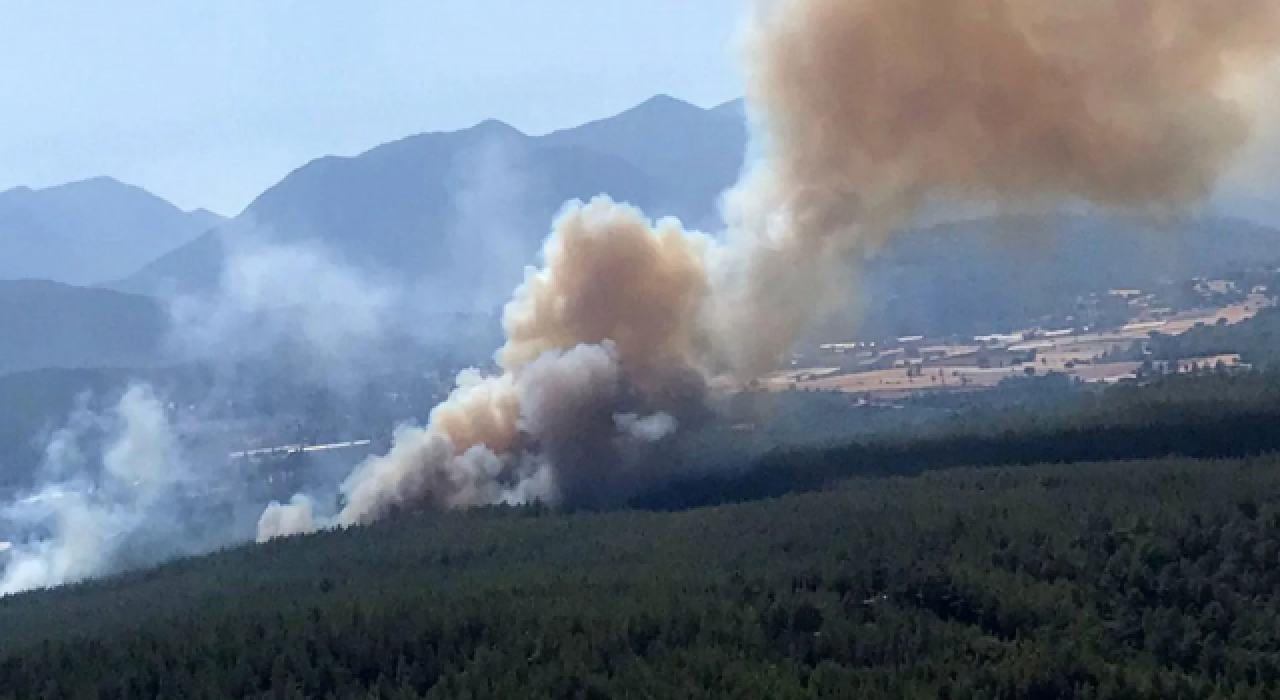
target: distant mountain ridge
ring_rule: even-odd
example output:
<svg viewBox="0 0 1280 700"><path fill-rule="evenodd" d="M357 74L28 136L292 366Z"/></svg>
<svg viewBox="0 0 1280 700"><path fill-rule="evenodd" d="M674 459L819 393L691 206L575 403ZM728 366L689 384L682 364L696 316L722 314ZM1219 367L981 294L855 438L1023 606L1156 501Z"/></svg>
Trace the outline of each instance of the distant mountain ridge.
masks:
<svg viewBox="0 0 1280 700"><path fill-rule="evenodd" d="M713 224L716 218L714 206L719 195L737 180L742 167L747 137L745 121L723 106L706 110L668 96L658 96L616 116L548 134L543 140L553 143L613 155L634 165L680 196L658 204L659 214L682 213L694 227Z"/></svg>
<svg viewBox="0 0 1280 700"><path fill-rule="evenodd" d="M254 201L240 223L270 227L284 240L321 240L349 262L394 274L423 290L416 298L440 309L491 310L507 299L525 264L533 262L554 216L566 200L603 193L640 206L649 216L677 215L695 228L718 229L718 196L738 179L747 147L746 104L740 99L705 109L661 95L619 115L539 136L530 136L498 121L487 121L459 132L422 134L379 146L353 158L321 158L299 169ZM998 325L1050 304L1053 298L1107 285L1149 286L1162 278L1212 273L1226 263L1280 257L1280 231L1213 213L1185 217L1158 231L1152 223L1112 215L1059 213L1020 223L946 210L933 213L940 222L894 238L860 278L867 321L902 328L951 328L961 319ZM118 286L142 294L207 287L216 282L228 232L225 226L162 258ZM1017 231L1026 224L1043 230Z"/></svg>
<svg viewBox="0 0 1280 700"><path fill-rule="evenodd" d="M1271 261L1280 265L1280 231L1243 219L1201 214L1159 223L1149 220L1075 211L1017 220L975 219L945 223L897 236L886 250L874 258L861 279L867 304L865 318L899 334L1008 331L1010 322L1021 321L1087 293L1116 287L1150 289L1161 284L1221 273L1231 265Z"/></svg>
<svg viewBox="0 0 1280 700"><path fill-rule="evenodd" d="M707 109L660 95L618 115L542 135L529 135L493 119L464 130L413 135L349 157L328 156L306 163L255 199L242 215L229 222L207 212L180 212L166 205L159 209L201 231L104 287L128 293L87 301L58 287L29 287L7 301L17 307L56 309L33 300L42 295L124 320L101 328L136 328L140 345L103 353L99 361L110 365L132 357L145 364L151 324L140 304L177 293L206 292L216 287L226 256L240 236L290 243L319 243L341 262L413 289L410 299L430 321L416 321L417 326L446 327L440 312L492 312L508 299L526 264L531 264L564 202L604 194L640 206L652 218L675 214L693 228L719 229L718 197L738 179L747 147L746 104L738 99ZM895 325L913 329L946 326L962 318L980 325L1017 317L1048 300L1103 285L1146 285L1168 276L1204 274L1231 262L1280 258L1280 232L1242 220L1208 214L1185 217L1158 231L1151 224L1112 215L1062 213L1018 223L944 210L941 223L895 237L860 278L867 320L896 318ZM51 191L14 190L0 195L0 222L17 222L52 251L77 250L83 235L30 208L4 206ZM57 349L42 360L31 350L14 350L18 358L7 363L0 352L0 368L94 363ZM94 189L146 200L146 192L104 179L66 186L82 203ZM55 350L60 338L82 337L46 328ZM1029 234L1010 230L1026 224L1045 230ZM0 294L0 324L6 311ZM157 247L172 239L147 242Z"/></svg>
<svg viewBox="0 0 1280 700"><path fill-rule="evenodd" d="M554 216L569 199L585 200L602 193L638 206L653 218L674 214L693 227L713 228L718 220L717 197L739 175L747 132L743 121L669 97L657 97L619 115L534 137L493 119L461 131L420 134L379 146L354 157L324 157L303 165L257 198L237 220L165 255L111 287L125 291L151 295L203 289L217 279L228 239L238 230L254 230L282 241L316 240L351 263L423 288L423 298L445 310L474 310L473 303L491 307L501 303L520 278L524 266L533 262Z"/></svg>
<svg viewBox="0 0 1280 700"><path fill-rule="evenodd" d="M185 212L144 190L104 176L43 189L20 187L0 192L0 279L46 279L78 285L98 283L126 275L159 256L191 241L198 235L223 222L222 217L204 210Z"/></svg>
<svg viewBox="0 0 1280 700"><path fill-rule="evenodd" d="M0 374L43 368L58 368L147 367L158 361L167 329L168 320L164 310L152 299L100 289L78 287L45 280L0 281Z"/></svg>

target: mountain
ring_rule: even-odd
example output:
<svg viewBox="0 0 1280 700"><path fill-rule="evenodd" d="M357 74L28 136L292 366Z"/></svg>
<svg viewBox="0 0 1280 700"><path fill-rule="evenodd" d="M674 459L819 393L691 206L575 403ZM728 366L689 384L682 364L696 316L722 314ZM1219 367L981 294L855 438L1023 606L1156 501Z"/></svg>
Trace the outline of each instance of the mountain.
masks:
<svg viewBox="0 0 1280 700"><path fill-rule="evenodd" d="M713 108L710 111L715 114L728 118L740 121L745 123L747 116L747 109L745 99L739 98L724 103Z"/></svg>
<svg viewBox="0 0 1280 700"><path fill-rule="evenodd" d="M489 310L504 302L527 264L533 263L555 215L569 199L587 199L601 193L640 206L651 216L674 215L697 227L712 227L717 219L716 195L736 179L744 151L745 129L741 121L662 96L614 117L536 137L499 122L488 121L462 131L411 136L352 157L325 157L308 163L262 194L239 218L157 259L111 287L135 293L162 294L203 289L218 279L221 263L230 243L244 234L286 242L316 241L349 263L420 287L423 303L437 310Z"/></svg>
<svg viewBox="0 0 1280 700"><path fill-rule="evenodd" d="M0 281L0 374L43 368L139 367L154 363L159 354L167 325L167 316L152 299L101 289L76 287L43 280Z"/></svg>
<svg viewBox="0 0 1280 700"><path fill-rule="evenodd" d="M223 222L221 217L204 210L185 212L142 189L103 177L38 190L22 187L0 192L0 279L41 278L72 284L89 284L118 278L163 254L186 243L204 231Z"/></svg>
<svg viewBox="0 0 1280 700"><path fill-rule="evenodd" d="M226 250L223 243L224 233L216 227L207 230L190 242L171 251L148 263L122 281L111 282L103 286L120 292L166 298L175 294L189 292L201 292L214 289L218 283Z"/></svg>
<svg viewBox="0 0 1280 700"><path fill-rule="evenodd" d="M640 168L678 196L674 201L658 202L660 211L684 212L697 227L714 224L714 211L709 209L723 191L737 179L741 169L747 136L744 118L722 108L707 110L667 96L657 96L630 110L616 116L547 135L544 141L616 156Z"/></svg>
<svg viewBox="0 0 1280 700"><path fill-rule="evenodd" d="M310 162L261 195L242 216L159 258L114 287L148 295L207 288L216 283L229 243L248 230L280 241L318 241L344 260L419 288L414 298L428 310L491 311L505 301L548 232L552 218L567 200L604 193L642 207L649 216L676 215L696 228L716 229L718 195L738 178L746 149L745 102L735 100L707 109L661 95L613 117L540 136L530 136L500 122L488 121L462 131L416 135L351 157L329 157ZM1280 232L1222 215L1197 215L1169 223L1162 231L1152 223L1114 215L1064 214L1016 223L950 207L931 212L916 232L895 237L868 270L863 282L875 317L899 316L907 326L948 326L967 318L979 326L1031 312L1064 297L1110 285L1147 286L1162 278L1214 273L1226 262L1268 258L1280 242ZM1018 229L1028 225L1044 230L1032 233Z"/></svg>
<svg viewBox="0 0 1280 700"><path fill-rule="evenodd" d="M185 213L190 224L191 228L202 233L223 223L227 220L220 215L203 208L199 208Z"/></svg>
<svg viewBox="0 0 1280 700"><path fill-rule="evenodd" d="M1200 276L1221 275L1228 267L1244 263L1279 261L1280 231L1246 220L1214 215L1196 215L1162 222L1110 214L1067 212L1019 219L982 218L951 222L900 235L868 265L862 284L867 303L863 323L897 335L917 333L983 333L1009 330L1038 316L1070 312L1078 297L1109 288L1136 288L1148 290Z"/></svg>

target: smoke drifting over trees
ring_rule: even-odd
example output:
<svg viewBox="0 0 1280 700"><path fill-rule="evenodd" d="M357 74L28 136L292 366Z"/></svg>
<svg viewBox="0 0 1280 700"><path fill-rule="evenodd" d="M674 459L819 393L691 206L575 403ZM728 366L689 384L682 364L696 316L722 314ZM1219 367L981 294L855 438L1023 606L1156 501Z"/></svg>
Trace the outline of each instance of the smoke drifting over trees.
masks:
<svg viewBox="0 0 1280 700"><path fill-rule="evenodd" d="M729 199L730 228L743 251L741 285L725 312L736 351L735 368L748 375L767 370L817 312L844 295L849 258L869 254L925 204L967 201L1018 207L1079 198L1101 206L1144 210L1185 206L1207 196L1257 128L1257 92L1274 88L1272 69L1280 39L1280 7L1268 0L1244 0L1222 4L1179 0L1104 1L992 0L942 4L925 0L790 0L762 10L744 42L749 104L757 111L766 158Z"/></svg>
<svg viewBox="0 0 1280 700"><path fill-rule="evenodd" d="M191 449L187 427L218 424L225 416L227 403L244 403L254 382L289 371L303 383L351 392L389 362L387 347L405 318L396 303L402 290L376 283L320 248L273 242L265 232L242 229L229 249L219 286L207 295L174 297L169 303L171 359L211 370L206 394L176 406L163 388L137 379L117 396L83 397L82 404L48 440L32 487L0 501L0 518L7 542L0 546L0 595L68 583L183 554L196 553L252 536L264 497L253 497L250 479L228 469L227 454L234 448L218 435L201 435L199 449Z"/></svg>
<svg viewBox="0 0 1280 700"><path fill-rule="evenodd" d="M375 520L393 506L416 503L454 507L537 498L552 502L594 501L643 471L645 451L679 429L681 412L701 401L710 377L749 380L770 370L819 314L846 300L858 257L868 255L926 204L964 200L1011 206L1070 200L1126 209L1177 209L1206 196L1254 135L1260 91L1269 89L1280 39L1280 7L1268 0L1161 0L1054 2L1047 0L984 0L942 4L929 0L789 0L760 7L743 44L760 158L725 198L727 231L718 239L683 230L677 221L648 222L640 212L604 198L567 205L545 246L541 270L531 271L504 312L507 342L496 356L502 373L484 378L468 372L423 428L403 429L390 453L361 464L341 487L347 503L331 522L346 525ZM315 528L303 503L271 506L261 524L259 540ZM636 431L632 415L671 415L668 430Z"/></svg>
<svg viewBox="0 0 1280 700"><path fill-rule="evenodd" d="M193 477L187 469L162 406L149 386L131 385L108 415L102 416L81 412L49 443L44 469L50 480L37 494L3 508L2 519L26 529L47 527L50 536L17 541L6 553L9 561L0 573L0 595L76 581L106 572L130 537L142 527L181 518L180 514L159 512L171 508L174 491ZM104 429L108 436L101 452L101 477L94 479L86 473L82 443L93 428Z"/></svg>
<svg viewBox="0 0 1280 700"><path fill-rule="evenodd" d="M505 342L495 355L497 373L464 372L424 425L401 427L389 452L360 463L339 486L344 504L336 514L304 495L267 507L256 527L259 541L331 525L367 524L402 506L458 507L537 500L564 505L605 506L670 473L672 447L701 424L712 379L751 380L771 370L817 317L848 301L858 264L924 208L953 201L1012 208L1073 200L1121 209L1175 211L1207 196L1252 140L1273 91L1280 37L1280 6L1272 0L1080 0L1069 3L1050 0L783 0L759 6L742 43L754 127L753 162L724 200L725 230L714 236L686 230L674 219L653 222L637 209L605 197L567 204L553 224L537 269L530 269L504 309ZM389 336L432 331L403 312L415 302L405 291L349 270L318 249L248 243L233 248L216 296L174 303L175 352L234 376L242 359L286 363L308 379L341 387L359 384L360 375L385 361ZM122 541L144 529L169 529L183 486L217 480L217 472L189 469L156 392L136 386L107 417L78 417L50 447L46 498L12 504L6 519L48 526L49 534L16 541L6 550L0 593L70 581L110 570ZM524 182L515 178L471 186L457 204L465 236L507 225L500 208L522 208ZM74 438L82 422L107 423L105 447L85 457ZM495 150L470 169L482 180L502 176L507 161ZM503 279L515 252L475 262L491 266L465 278ZM81 478L85 460L99 462L101 476Z"/></svg>

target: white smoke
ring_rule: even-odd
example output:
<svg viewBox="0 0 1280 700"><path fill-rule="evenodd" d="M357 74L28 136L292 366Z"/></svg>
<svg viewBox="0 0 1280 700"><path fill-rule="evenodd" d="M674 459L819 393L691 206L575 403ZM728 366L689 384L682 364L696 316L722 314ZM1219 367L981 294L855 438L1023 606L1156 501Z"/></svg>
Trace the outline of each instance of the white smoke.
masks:
<svg viewBox="0 0 1280 700"><path fill-rule="evenodd" d="M215 503L245 497L226 470L225 454L232 446L217 444L202 458L184 452L166 409L150 385L138 382L127 387L117 404L101 413L88 409L89 397L83 395L64 426L49 439L36 488L0 509L0 521L15 532L1 559L0 594L53 586L94 577L175 554L202 551L235 539L237 527L227 531L223 516L210 521L204 508ZM259 378L275 376L332 388L350 389L380 370L380 354L400 320L396 315L403 293L347 265L317 244L272 242L258 230L242 226L228 232L222 276L212 292L170 297L172 359L214 367L217 382L208 395L181 409L192 425L224 419L216 413L224 400L245 404L241 392ZM311 502L299 496L289 506L264 514L258 526L265 531L304 528L313 516ZM211 524L219 530L197 536L187 527ZM253 375L243 383L238 375L246 366Z"/></svg>
<svg viewBox="0 0 1280 700"><path fill-rule="evenodd" d="M401 289L382 284L354 267L340 263L335 255L316 242L278 242L259 229L243 226L224 233L225 257L218 285L211 293L183 294L170 300L171 349L178 359L222 366L248 362L288 364L291 373L302 379L327 385L348 386L356 383L374 368L392 329L398 327L397 309L403 305Z"/></svg>
<svg viewBox="0 0 1280 700"><path fill-rule="evenodd" d="M637 439L648 442L656 442L674 433L677 428L677 421L667 413L658 413L648 416L640 416L634 413L614 415L614 421L619 431Z"/></svg>
<svg viewBox="0 0 1280 700"><path fill-rule="evenodd" d="M20 530L47 529L47 535L30 535L17 538L8 546L3 571L0 575L0 595L64 584L110 572L129 536L151 523L168 498L189 476L164 409L153 390L145 384L132 384L107 416L96 416L78 410L67 427L56 435L47 448L44 473L57 477L31 494L0 509L0 517ZM97 460L87 460L81 447L91 424L104 428L108 436ZM95 461L100 468L96 476L84 468Z"/></svg>
<svg viewBox="0 0 1280 700"><path fill-rule="evenodd" d="M422 348L453 332L419 310L403 286L347 263L322 244L292 236L287 240L251 222L237 221L219 230L224 255L220 277L210 290L170 293L166 299L170 323L169 360L214 369L207 395L184 402L180 427L213 428L249 403L259 382L329 388L349 397L388 370L407 339ZM234 540L251 522L239 517L229 530L221 511L211 520L208 508L245 501L245 484L234 483L222 456L241 445L216 443L205 456L183 452L163 407L147 385L130 386L117 406L102 414L81 407L47 444L40 486L0 511L0 520L17 531L0 558L4 568L0 594L87 579L139 563L135 549L164 546L151 560L172 554L196 552ZM508 285L524 263L509 231L523 210L526 189L517 154L495 142L466 153L455 166L463 185L456 197L452 252L460 258L479 243L501 261L495 265L474 264L456 280ZM550 490L536 476L545 473L531 465L529 480L513 485L508 495L493 485L497 471L509 469L496 455L477 445L454 461L463 469L458 501L527 500ZM256 522L260 536L313 529L320 518L310 498L300 495L286 505L273 504ZM104 432L109 434L101 447L91 443Z"/></svg>
<svg viewBox="0 0 1280 700"><path fill-rule="evenodd" d="M523 151L513 139L497 134L484 139L477 147L462 149L453 164L452 220L444 249L448 269L431 283L430 290L456 311L491 313L505 302L513 285L517 283L532 254L527 233L521 229L531 210L531 194L535 184L528 175Z"/></svg>
<svg viewBox="0 0 1280 700"><path fill-rule="evenodd" d="M257 539L259 543L279 537L295 534L312 532L316 529L313 513L313 505L310 499L304 495L299 494L294 496L289 504L271 503L263 513L257 527Z"/></svg>
<svg viewBox="0 0 1280 700"><path fill-rule="evenodd" d="M454 394L434 410L425 428L407 427L398 430L390 453L363 462L340 487L347 505L334 517L317 524L306 502L269 505L259 528L258 540L313 531L317 526L361 524L383 515L391 508L425 503L441 509L494 504L584 502L605 499L636 477L636 457L627 450L660 440L675 429L676 420L665 412L647 416L614 410L625 405L623 374L614 342L606 341L544 352L518 372L484 378L471 370L460 375ZM613 469L603 470L601 461L608 461Z"/></svg>

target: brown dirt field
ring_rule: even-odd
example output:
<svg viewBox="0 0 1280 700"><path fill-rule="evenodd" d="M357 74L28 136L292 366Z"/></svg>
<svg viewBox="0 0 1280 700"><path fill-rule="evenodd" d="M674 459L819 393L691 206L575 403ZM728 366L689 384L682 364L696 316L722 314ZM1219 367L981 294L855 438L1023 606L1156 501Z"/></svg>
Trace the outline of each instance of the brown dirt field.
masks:
<svg viewBox="0 0 1280 700"><path fill-rule="evenodd" d="M905 369L882 370L842 375L804 382L794 382L776 376L761 383L764 388L779 391L791 389L837 391L856 393L891 394L982 389L994 387L1004 378L1023 376L1023 367L982 369L974 367L950 367L927 370L923 376L907 377ZM1035 364L1038 374L1050 371L1062 372L1089 381L1100 381L1122 377L1133 373L1141 364L1133 362L1078 365L1068 370L1062 361L1051 360L1046 364ZM943 370L943 377L938 376L938 370Z"/></svg>
<svg viewBox="0 0 1280 700"><path fill-rule="evenodd" d="M1211 325L1222 319L1234 324L1251 317L1267 304L1262 297L1252 297L1244 302L1220 309L1185 314L1157 323L1137 323L1117 331L1038 340L1046 346L1039 350L1035 370L1041 374L1051 371L1077 376L1086 381L1106 381L1132 374L1141 364L1134 362L1093 363L1093 359L1117 346L1126 347L1132 342L1146 337L1153 330L1166 334L1180 334L1200 323ZM796 377L808 373L827 374L833 371L830 367L796 368L771 374L760 382L761 388L776 391L792 389L873 393L887 398L928 391L951 391L985 389L994 386L1007 377L1023 375L1023 367L981 369L976 367L926 367L923 376L907 377L905 369L899 368L847 374L837 374L801 381ZM1227 355L1213 358L1196 358L1196 362L1213 364L1220 359L1229 365L1238 361L1238 356ZM955 354L967 348L956 346L949 349Z"/></svg>
<svg viewBox="0 0 1280 700"><path fill-rule="evenodd" d="M1112 380L1134 373L1142 364L1137 362L1116 362L1093 365L1079 365L1068 373L1087 381L1101 381Z"/></svg>

